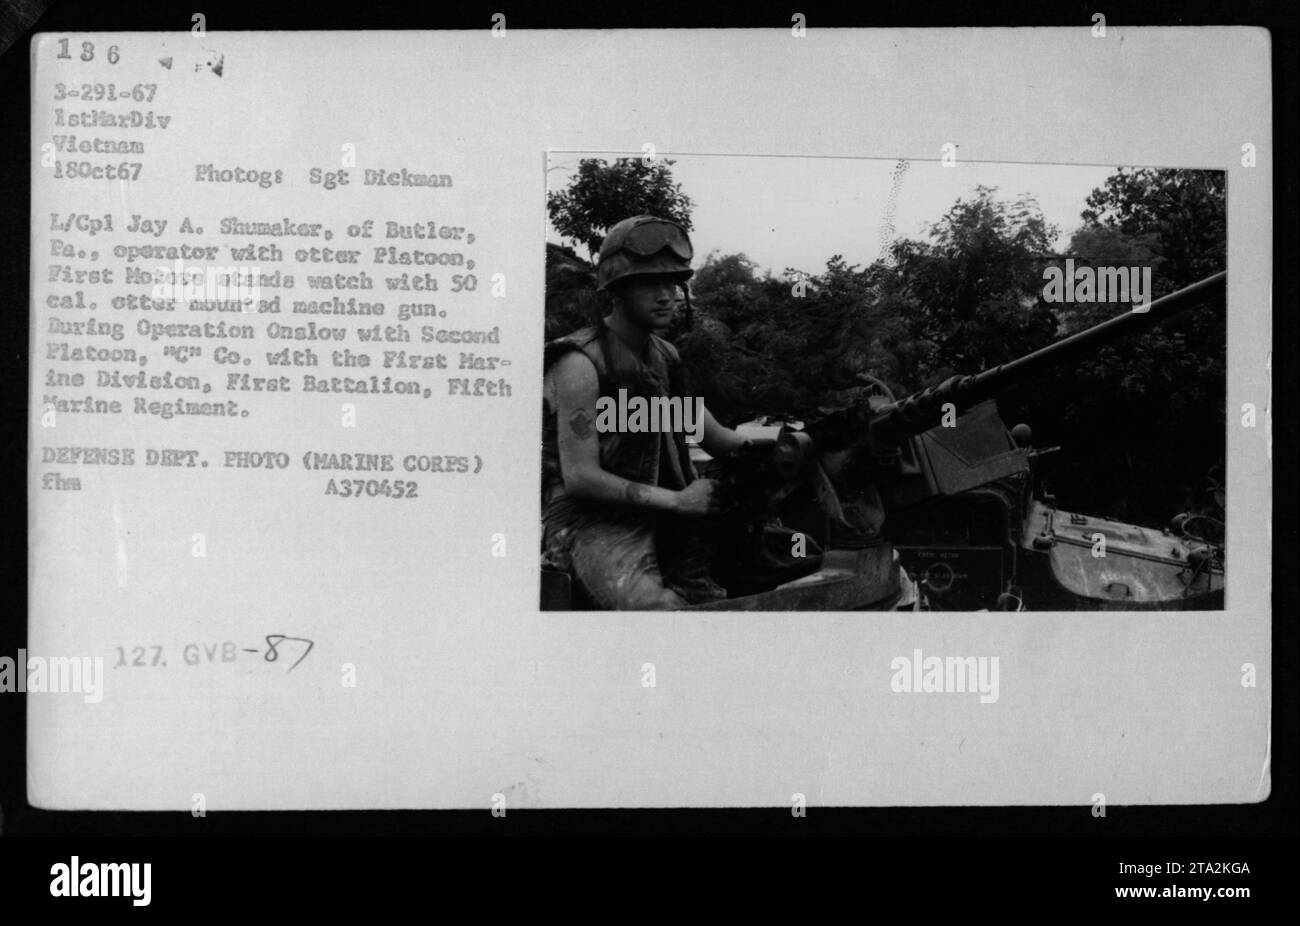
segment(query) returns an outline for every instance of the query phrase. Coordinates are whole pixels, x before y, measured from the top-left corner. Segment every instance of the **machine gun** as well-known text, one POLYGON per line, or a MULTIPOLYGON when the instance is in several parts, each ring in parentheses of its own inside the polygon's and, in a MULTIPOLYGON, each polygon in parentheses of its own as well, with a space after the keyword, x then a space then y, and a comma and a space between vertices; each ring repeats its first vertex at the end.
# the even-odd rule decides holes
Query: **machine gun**
POLYGON ((1103 345, 1154 326, 1201 304, 1225 302, 1227 274, 1222 272, 1017 359, 973 375, 957 376, 898 400, 884 393, 811 423, 805 432, 783 432, 766 466, 753 466, 755 453, 748 453, 748 475, 727 483, 735 498, 763 497, 779 501, 781 523, 796 532, 807 532, 825 552, 893 546, 906 569, 940 607, 974 610, 1025 597, 1022 591, 1035 554, 1041 578, 1034 607, 1169 607, 1174 597, 1185 607, 1222 593, 1223 572, 1205 568, 1206 557, 1178 536, 1057 510, 1050 496, 1035 500, 1031 461, 1038 454, 1026 425, 1008 431, 991 400, 1011 385, 1095 351, 1103 345), (1067 564, 1084 577, 1062 591, 1063 558, 1096 532, 1113 539, 1108 572, 1087 561, 1067 564))
POLYGON ((1222 301, 1225 295, 1227 274, 1225 270, 1154 301, 1143 310, 1137 308, 1012 361, 972 375, 951 377, 939 384, 912 394, 901 400, 872 408, 852 408, 823 418, 812 432, 822 451, 832 450, 846 443, 855 443, 865 429, 873 446, 882 448, 903 438, 930 430, 938 425, 948 403, 958 415, 979 403, 994 397, 1013 383, 1027 379, 1048 368, 1064 364, 1115 340, 1156 325, 1180 313, 1209 301, 1222 301))
MULTIPOLYGON (((1013 384, 1025 380, 1049 368, 1061 366, 1108 343, 1156 325, 1205 302, 1224 300, 1227 272, 1221 272, 1150 303, 1144 310, 1137 308, 1012 361, 972 375, 955 376, 894 402, 884 398, 836 412, 815 423, 808 431, 823 455, 848 448, 869 451, 871 467, 878 477, 917 475, 927 470, 933 478, 927 480, 932 494, 948 494, 963 490, 946 478, 946 469, 929 450, 948 448, 968 461, 982 448, 970 446, 977 425, 989 432, 989 423, 966 415, 1013 384), (946 415, 951 427, 941 427, 946 415), (929 438, 918 445, 916 439, 923 436, 929 438)), ((986 435, 991 439, 980 456, 1017 448, 1003 427, 999 433, 986 435)))

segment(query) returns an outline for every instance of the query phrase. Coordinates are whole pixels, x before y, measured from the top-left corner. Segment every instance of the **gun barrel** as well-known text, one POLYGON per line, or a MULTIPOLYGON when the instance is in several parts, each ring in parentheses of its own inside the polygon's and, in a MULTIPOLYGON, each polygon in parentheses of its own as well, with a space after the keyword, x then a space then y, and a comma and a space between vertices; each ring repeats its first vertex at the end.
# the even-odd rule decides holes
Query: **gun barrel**
POLYGON ((955 377, 880 409, 872 425, 876 432, 917 433, 936 426, 943 403, 951 403, 960 411, 997 394, 1012 382, 1027 378, 1048 367, 1061 364, 1117 339, 1155 325, 1208 300, 1222 300, 1226 292, 1227 272, 1223 271, 1154 301, 1144 309, 1135 309, 1079 332, 1017 359, 973 375, 955 377))
POLYGON ((1072 335, 1020 358, 977 374, 967 388, 973 397, 968 401, 977 402, 992 396, 1008 383, 1030 377, 1044 367, 1067 361, 1112 341, 1160 323, 1206 300, 1221 299, 1226 291, 1227 272, 1223 271, 1154 301, 1144 310, 1135 309, 1072 335))

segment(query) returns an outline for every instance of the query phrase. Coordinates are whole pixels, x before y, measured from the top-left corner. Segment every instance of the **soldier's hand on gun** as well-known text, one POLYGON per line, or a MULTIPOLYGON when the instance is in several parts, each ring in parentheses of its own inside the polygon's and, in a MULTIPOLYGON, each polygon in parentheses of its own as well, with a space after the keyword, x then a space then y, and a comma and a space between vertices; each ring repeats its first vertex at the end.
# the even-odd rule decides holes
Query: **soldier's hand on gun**
POLYGON ((687 517, 702 517, 719 512, 723 508, 718 481, 708 478, 702 478, 696 480, 677 493, 677 514, 687 517))

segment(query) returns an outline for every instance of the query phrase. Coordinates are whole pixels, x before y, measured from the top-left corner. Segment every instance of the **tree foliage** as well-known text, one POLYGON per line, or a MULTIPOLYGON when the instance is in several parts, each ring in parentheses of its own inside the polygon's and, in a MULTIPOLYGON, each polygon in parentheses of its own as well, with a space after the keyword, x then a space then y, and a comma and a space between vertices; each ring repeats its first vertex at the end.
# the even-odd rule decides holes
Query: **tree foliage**
MULTIPOLYGON (((1094 507, 1134 521, 1154 522, 1183 508, 1219 515, 1209 487, 1221 480, 1225 461, 1226 397, 1226 314, 1220 305, 1192 310, 1144 332, 1105 347, 1077 364, 1065 383, 1059 373, 1048 387, 1060 400, 1055 415, 1048 414, 1042 400, 1025 402, 1026 411, 1046 421, 1045 436, 1064 447, 1053 464, 1058 484, 1086 498, 1094 507)), ((1166 295, 1226 268, 1226 207, 1223 172, 1164 169, 1120 169, 1088 197, 1083 226, 1071 236, 1068 252, 1081 264, 1151 268, 1153 298, 1166 295)), ((1094 324, 1130 308, 1117 302, 1073 305, 1067 317, 1069 331, 1094 324)))
POLYGON ((577 174, 565 189, 547 194, 547 209, 552 224, 563 237, 586 249, 595 257, 609 228, 623 219, 644 213, 670 219, 690 231, 693 202, 674 181, 670 168, 676 162, 660 158, 619 158, 611 165, 602 159, 581 159, 577 174))
POLYGON ((1224 269, 1226 234, 1225 190, 1226 174, 1220 171, 1139 168, 1117 170, 1104 185, 1089 196, 1082 217, 1089 229, 1104 228, 1114 230, 1133 241, 1149 241, 1156 246, 1163 267, 1156 295, 1161 295, 1224 269))
POLYGON ((546 252, 546 270, 545 337, 549 341, 594 323, 605 308, 604 301, 595 288, 596 278, 593 266, 575 254, 571 248, 547 243, 546 252))

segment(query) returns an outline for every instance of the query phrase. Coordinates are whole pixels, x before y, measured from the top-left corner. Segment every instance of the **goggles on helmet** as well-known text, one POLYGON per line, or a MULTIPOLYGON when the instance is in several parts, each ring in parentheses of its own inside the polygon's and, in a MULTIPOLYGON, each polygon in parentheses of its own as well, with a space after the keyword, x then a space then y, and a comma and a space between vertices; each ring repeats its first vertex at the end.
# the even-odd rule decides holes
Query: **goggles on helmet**
POLYGON ((667 248, 681 260, 689 262, 693 256, 693 249, 684 231, 676 224, 662 219, 652 218, 635 225, 628 231, 618 250, 627 250, 641 257, 650 257, 667 248))

